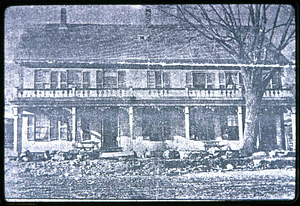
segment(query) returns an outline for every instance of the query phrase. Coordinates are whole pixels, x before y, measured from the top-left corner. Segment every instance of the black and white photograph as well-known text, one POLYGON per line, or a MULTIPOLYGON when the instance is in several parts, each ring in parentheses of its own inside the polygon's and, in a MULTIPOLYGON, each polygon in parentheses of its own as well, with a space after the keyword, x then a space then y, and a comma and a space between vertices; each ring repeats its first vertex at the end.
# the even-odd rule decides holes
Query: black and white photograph
POLYGON ((288 4, 195 4, 161 5, 23 5, 7 7, 4 14, 4 97, 5 104, 4 127, 4 198, 6 202, 19 202, 126 201, 130 202, 149 201, 265 201, 273 200, 293 201, 296 196, 296 38, 295 8, 288 4))

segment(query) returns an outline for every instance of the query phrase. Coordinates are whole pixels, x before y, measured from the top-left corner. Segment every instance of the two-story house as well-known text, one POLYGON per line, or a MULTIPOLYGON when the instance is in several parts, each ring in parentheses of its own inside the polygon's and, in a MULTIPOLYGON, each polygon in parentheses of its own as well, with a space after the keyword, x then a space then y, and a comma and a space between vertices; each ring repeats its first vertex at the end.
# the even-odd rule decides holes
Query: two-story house
MULTIPOLYGON (((203 150, 207 142, 215 140, 219 137, 227 141, 231 149, 238 150, 243 139, 245 112, 245 102, 243 98, 243 83, 240 71, 240 67, 224 49, 214 42, 210 42, 191 29, 187 29, 179 25, 151 25, 151 10, 146 8, 145 25, 67 24, 67 11, 62 8, 60 24, 37 24, 27 29, 20 40, 14 61, 23 67, 20 77, 20 86, 17 90, 17 97, 14 102, 14 151, 72 150, 83 142, 95 142, 100 150, 118 149, 140 153, 156 150, 160 147, 165 146, 179 150, 203 150)), ((261 117, 257 135, 257 147, 261 149, 287 148, 288 144, 284 133, 283 114, 295 107, 295 102, 289 101, 290 93, 281 83, 281 76, 277 75, 272 80, 263 98, 261 117)), ((281 58, 284 66, 286 60, 282 54, 281 58)), ((283 70, 283 66, 277 66, 283 70)), ((266 66, 266 70, 271 68, 266 66)))

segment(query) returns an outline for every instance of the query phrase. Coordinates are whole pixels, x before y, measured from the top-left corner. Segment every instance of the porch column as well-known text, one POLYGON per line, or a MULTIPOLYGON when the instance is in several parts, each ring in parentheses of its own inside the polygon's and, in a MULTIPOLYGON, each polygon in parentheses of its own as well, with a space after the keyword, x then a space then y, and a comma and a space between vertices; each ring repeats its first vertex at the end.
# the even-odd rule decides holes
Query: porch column
POLYGON ((243 127, 242 112, 242 108, 240 105, 238 108, 238 121, 239 135, 240 147, 242 147, 244 142, 243 133, 243 127))
POLYGON ((133 108, 131 105, 129 108, 129 118, 130 132, 130 137, 132 141, 133 138, 133 108))
POLYGON ((190 131, 189 124, 190 126, 189 119, 189 107, 186 106, 185 109, 185 135, 187 140, 190 140, 190 131))
POLYGON ((283 119, 282 114, 278 114, 280 115, 276 115, 276 136, 277 148, 280 149, 284 149, 284 133, 282 131, 282 123, 283 119))
POLYGON ((76 137, 76 125, 77 127, 76 122, 76 107, 72 107, 72 142, 75 143, 76 137))
POLYGON ((291 108, 292 112, 291 116, 292 122, 292 142, 293 140, 292 145, 293 151, 297 150, 296 149, 296 117, 295 113, 296 115, 296 111, 295 107, 293 107, 291 108))
POLYGON ((21 138, 22 132, 22 120, 20 112, 18 108, 13 108, 13 110, 14 126, 13 124, 14 129, 13 133, 14 139, 13 143, 14 145, 14 152, 20 154, 22 150, 22 142, 21 138))

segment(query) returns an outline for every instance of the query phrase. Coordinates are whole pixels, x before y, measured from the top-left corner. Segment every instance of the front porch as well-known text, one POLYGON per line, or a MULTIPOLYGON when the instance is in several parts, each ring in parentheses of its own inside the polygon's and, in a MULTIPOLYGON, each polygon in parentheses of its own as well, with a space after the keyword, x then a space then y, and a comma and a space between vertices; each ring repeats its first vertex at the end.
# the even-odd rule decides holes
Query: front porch
MULTIPOLYGON (((33 152, 48 151, 68 151, 74 149, 82 149, 102 151, 114 151, 135 152, 139 155, 144 155, 152 151, 169 149, 182 151, 191 150, 206 150, 211 143, 223 141, 232 150, 239 150, 243 142, 244 108, 240 106, 125 106, 92 107, 45 107, 15 108, 14 129, 14 150, 19 153, 29 150, 33 152)), ((274 109, 266 109, 262 110, 259 127, 257 130, 257 150, 269 150, 278 148, 285 149, 293 149, 295 143, 290 144, 289 140, 285 135, 283 114, 286 111, 278 108, 274 109)))

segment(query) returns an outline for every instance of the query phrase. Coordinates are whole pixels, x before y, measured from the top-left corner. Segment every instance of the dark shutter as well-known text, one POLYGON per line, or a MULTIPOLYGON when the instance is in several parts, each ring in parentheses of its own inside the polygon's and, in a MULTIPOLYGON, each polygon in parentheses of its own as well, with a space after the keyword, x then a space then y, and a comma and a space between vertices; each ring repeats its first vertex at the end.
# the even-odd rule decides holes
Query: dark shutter
POLYGON ((157 88, 161 88, 162 87, 161 80, 161 72, 159 71, 155 71, 155 87, 157 88))
POLYGON ((62 89, 66 89, 67 87, 67 72, 66 71, 62 71, 61 73, 61 77, 60 81, 61 83, 61 87, 62 89))
POLYGON ((147 84, 148 88, 155 88, 155 72, 153 71, 147 71, 147 84))
POLYGON ((102 88, 103 86, 103 72, 101 71, 97 71, 97 80, 96 78, 97 84, 97 88, 102 88))
POLYGON ((163 75, 163 87, 166 88, 170 88, 170 72, 164 72, 163 75))
POLYGON ((126 79, 125 81, 126 72, 124 71, 118 71, 118 87, 121 88, 125 88, 126 86, 126 79))
POLYGON ((90 72, 83 72, 83 88, 89 88, 90 84, 90 72))
POLYGON ((58 87, 58 72, 54 71, 56 72, 51 72, 51 89, 57 89, 58 87))
POLYGON ((193 86, 192 77, 192 72, 187 72, 186 75, 186 87, 192 88, 191 87, 193 86))
POLYGON ((242 73, 239 73, 239 83, 240 85, 244 85, 242 73))

